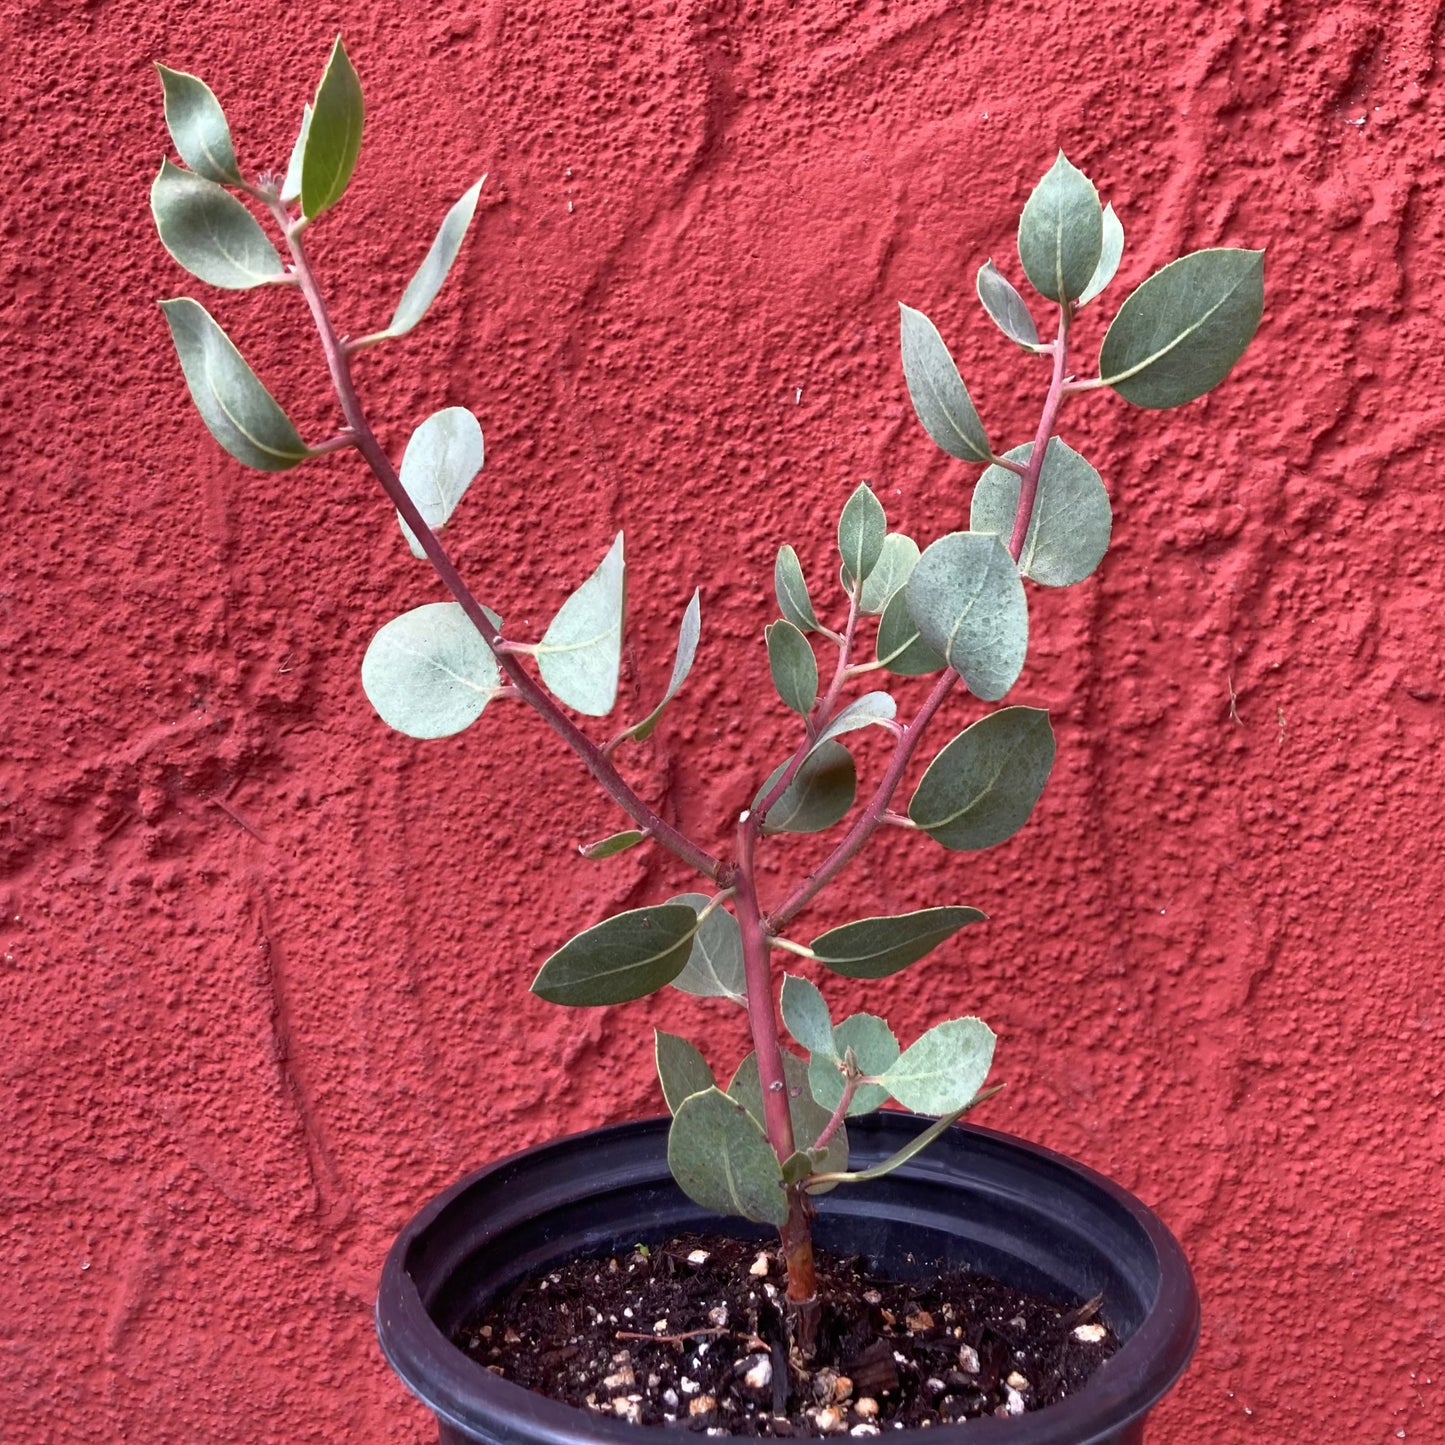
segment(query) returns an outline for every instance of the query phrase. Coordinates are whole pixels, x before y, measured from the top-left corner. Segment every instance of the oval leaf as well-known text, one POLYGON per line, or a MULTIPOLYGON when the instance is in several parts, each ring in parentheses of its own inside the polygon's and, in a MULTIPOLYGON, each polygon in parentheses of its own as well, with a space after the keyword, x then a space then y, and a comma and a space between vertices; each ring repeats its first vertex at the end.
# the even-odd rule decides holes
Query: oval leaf
POLYGON ((884 611, 889 600, 903 588, 918 560, 920 551, 916 543, 907 535, 900 533, 890 533, 885 536, 883 547, 878 561, 865 580, 860 597, 859 610, 863 615, 879 615, 884 611))
POLYGON ((1078 299, 1077 305, 1082 307, 1097 297, 1113 281, 1121 262, 1125 244, 1125 235, 1122 225, 1111 204, 1105 207, 1102 219, 1102 242, 1100 258, 1094 274, 1078 299))
MULTIPOLYGON (((812 1150, 831 1118, 831 1110, 824 1110, 813 1097, 809 1085, 808 1064, 784 1049, 782 1057, 796 1147, 800 1151, 812 1150)), ((741 1063, 728 1088, 728 1095, 744 1106, 760 1128, 765 1129, 760 1078, 755 1053, 750 1053, 741 1063)), ((837 1168, 836 1160, 848 1158, 846 1132, 840 1129, 829 1142, 818 1161, 819 1166, 832 1170, 837 1168)))
POLYGON ((458 603, 441 601, 415 608, 384 625, 373 638, 362 661, 362 683, 367 696, 384 722, 401 733, 421 740, 452 736, 474 723, 481 715, 501 681, 496 659, 458 603))
POLYGON ((1039 348, 1039 338, 1036 324, 1022 296, 998 270, 990 258, 979 271, 976 284, 979 298, 986 311, 1008 338, 1028 350, 1036 352, 1039 348))
MULTIPOLYGON (((1083 581, 1095 571, 1107 551, 1113 526, 1109 497, 1097 470, 1056 436, 1051 438, 1040 475, 1033 513, 1018 564, 1022 573, 1043 586, 1064 587, 1083 581)), ((1021 491, 1021 477, 1001 466, 991 466, 981 475, 973 495, 970 525, 974 533, 993 532, 1006 542, 1012 535, 1021 491)), ((1011 450, 1006 457, 1023 465, 1033 453, 1032 442, 1011 450)))
MULTIPOLYGON (((810 752, 784 793, 769 809, 763 828, 764 833, 816 833, 832 827, 844 817, 853 805, 856 795, 856 771, 852 757, 843 745, 829 739, 810 752)), ((771 791, 788 765, 784 764, 775 769, 754 799, 753 807, 771 791)))
POLYGON ((421 266, 405 289, 392 320, 380 337, 396 338, 407 334, 421 321, 445 282, 463 244, 475 212, 482 186, 486 179, 484 175, 450 208, 421 266))
POLYGON ((743 1217, 756 1222, 780 1226, 787 1220, 788 1204, 780 1163, 761 1128, 743 1106, 714 1088, 685 1098, 674 1117, 668 1138, 668 1164, 679 1187, 695 1202, 714 1213, 743 1217))
POLYGON ((818 624, 799 559, 792 546, 784 545, 780 550, 775 564, 774 583, 778 604, 783 617, 803 632, 816 631, 818 624))
POLYGON ((936 328, 924 314, 902 304, 900 308, 902 361, 909 392, 916 414, 931 438, 949 455, 967 462, 990 462, 992 455, 991 445, 957 367, 936 328))
POLYGON ((682 619, 671 679, 663 698, 648 716, 621 736, 642 742, 652 734, 667 707, 683 686, 692 668, 700 638, 700 591, 695 590, 682 619))
POLYGON ((878 660, 887 670, 898 676, 924 676, 942 671, 947 665, 944 659, 923 641, 908 606, 906 588, 896 594, 887 604, 879 624, 876 649, 878 660))
POLYGON ((1093 279, 1102 253, 1102 210, 1096 189, 1090 180, 1067 160, 1062 151, 1027 201, 1020 222, 1018 241, 1020 259, 1031 284, 1046 297, 1062 303, 1077 299, 1093 279))
POLYGON ((561 702, 588 716, 606 716, 615 705, 619 680, 626 591, 626 576, 623 536, 620 532, 608 553, 593 575, 565 601, 535 651, 544 683, 561 702))
POLYGON ((669 1112, 674 1114, 688 1097, 717 1087, 710 1067, 701 1052, 686 1039, 654 1029, 656 1068, 669 1112))
POLYGON ((244 465, 264 472, 280 472, 295 466, 311 455, 294 426, 207 310, 190 297, 161 302, 191 396, 208 430, 229 454, 244 465))
POLYGON ((838 532, 838 542, 847 579, 855 582, 868 576, 880 558, 886 534, 886 516, 883 507, 867 483, 861 483, 850 497, 841 515, 838 532))
POLYGON ((339 35, 334 44, 313 104, 311 122, 306 133, 301 170, 301 198, 303 213, 313 221, 341 200, 355 169, 361 149, 365 110, 362 88, 339 35))
POLYGON ((872 979, 887 977, 916 962, 967 925, 987 918, 980 910, 966 907, 940 907, 898 916, 869 918, 831 930, 815 940, 811 946, 817 960, 834 972, 849 978, 872 979))
POLYGON ((1264 252, 1222 248, 1198 251, 1173 262, 1143 283, 1123 304, 1107 332, 1100 353, 1100 378, 1128 401, 1147 410, 1179 406, 1204 395, 1223 380, 1248 347, 1262 318, 1264 252))
POLYGON ((781 994, 781 1013, 784 1024, 792 1038, 812 1054, 821 1054, 826 1058, 836 1058, 833 1037, 833 1024, 827 1002, 816 986, 806 979, 785 973, 781 994))
POLYGON ((219 184, 177 168, 167 159, 163 163, 151 189, 151 209, 162 243, 174 259, 192 275, 220 289, 242 290, 287 279, 280 256, 251 212, 219 184))
POLYGON ((237 163, 228 124, 220 103, 207 85, 196 76, 157 64, 156 68, 163 84, 165 119, 177 152, 189 168, 205 179, 225 183, 240 183, 242 179, 237 163))
POLYGON ((977 851, 1001 843, 1018 831, 1027 821, 1050 775, 1055 753, 1054 735, 1045 711, 1020 706, 998 710, 969 727, 942 750, 927 769, 908 807, 911 821, 952 851, 977 851))
MULTIPOLYGON (((717 907, 704 918, 693 940, 686 966, 672 982, 673 987, 694 996, 726 998, 740 1005, 746 1005, 746 978, 740 928, 734 915, 725 908, 717 907)), ((691 893, 669 898, 668 903, 687 905, 699 914, 711 901, 706 894, 691 893)))
MULTIPOLYGON (((450 407, 433 414, 414 431, 405 450, 400 471, 401 483, 432 531, 441 531, 484 464, 484 441, 480 425, 473 413, 462 407, 450 407)), ((415 557, 423 558, 427 555, 403 518, 398 521, 415 557)))
POLYGON ((1002 699, 1018 679, 1027 654, 1028 609, 1020 575, 1007 548, 996 535, 967 532, 947 535, 926 548, 906 587, 907 604, 924 642, 947 661, 975 695, 988 702, 1002 699))
POLYGON ((815 747, 831 739, 871 725, 880 725, 890 722, 895 718, 897 709, 895 701, 887 692, 875 691, 862 696, 840 711, 828 724, 819 735, 815 747))
POLYGON ((530 990, 547 1001, 568 1006, 602 1006, 632 1001, 656 992, 674 979, 686 964, 698 926, 697 912, 682 904, 664 904, 621 913, 575 936, 544 963, 530 990))
POLYGON ((908 1109, 931 1116, 945 1115, 966 1108, 982 1089, 993 1061, 995 1034, 977 1017, 947 1021, 931 1029, 901 1054, 895 1064, 880 1076, 880 1082, 894 1099, 908 1109))
MULTIPOLYGON (((900 1049, 896 1038, 883 1019, 861 1012, 845 1020, 834 1029, 834 1059, 843 1059, 851 1049, 857 1070, 864 1076, 875 1078, 885 1074, 899 1057, 900 1049)), ((842 1100, 844 1091, 844 1075, 840 1066, 825 1055, 815 1054, 809 1069, 809 1086, 816 1102, 830 1116, 842 1100)), ((887 1091, 874 1084, 864 1084, 857 1089, 847 1111, 847 1117, 857 1117, 883 1107, 889 1096, 887 1091)))
POLYGON ((783 619, 764 629, 771 675, 778 694, 787 707, 806 718, 817 701, 819 677, 815 654, 803 633, 790 622, 783 619))
POLYGON ((308 138, 312 115, 312 107, 307 103, 303 108, 303 118, 290 158, 279 196, 281 201, 289 205, 299 200, 301 195, 301 181, 306 143, 308 138))
POLYGON ((591 861, 605 860, 629 850, 641 843, 646 836, 641 830, 626 830, 588 844, 580 845, 578 850, 581 856, 591 861))

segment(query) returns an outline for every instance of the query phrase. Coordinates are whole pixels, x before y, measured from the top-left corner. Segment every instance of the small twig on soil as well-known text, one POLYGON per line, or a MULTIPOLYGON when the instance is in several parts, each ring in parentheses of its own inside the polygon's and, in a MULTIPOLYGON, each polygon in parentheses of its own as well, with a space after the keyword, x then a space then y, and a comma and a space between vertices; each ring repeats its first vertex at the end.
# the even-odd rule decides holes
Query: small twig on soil
POLYGON ((693 1338, 723 1335, 731 1333, 727 1327, 709 1327, 672 1335, 641 1332, 617 1331, 614 1337, 619 1340, 646 1340, 661 1343, 682 1344, 693 1338))

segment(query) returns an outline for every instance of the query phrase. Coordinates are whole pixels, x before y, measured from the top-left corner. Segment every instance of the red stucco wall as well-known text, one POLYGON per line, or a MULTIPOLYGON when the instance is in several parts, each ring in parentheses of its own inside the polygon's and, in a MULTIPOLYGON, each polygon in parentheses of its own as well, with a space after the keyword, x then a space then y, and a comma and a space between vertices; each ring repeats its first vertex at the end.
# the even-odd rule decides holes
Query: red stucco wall
MULTIPOLYGON (((998 1028, 1005 1093, 986 1120, 1079 1155, 1157 1204, 1196 1260, 1207 1316, 1196 1366, 1157 1419, 1156 1442, 1445 1440, 1441 1387, 1442 724, 1441 239, 1437 6, 1418 0, 1016 0, 745 3, 453 0, 427 7, 6 0, 3 17, 0 639, 0 1109, 0 1434, 7 1442, 422 1441, 428 1428, 378 1358, 368 1311, 390 1235, 427 1194, 502 1150, 659 1106, 646 1058, 658 1004, 564 1015, 525 993, 537 961, 579 924, 688 882, 664 857, 582 864, 571 847, 615 826, 568 755, 515 708, 456 740, 421 746, 386 733, 359 693, 359 656, 381 621, 435 595, 352 459, 330 458, 278 479, 241 471, 208 440, 187 402, 154 299, 197 289, 159 250, 145 197, 165 140, 152 59, 202 73, 220 90, 250 169, 281 163, 334 31, 344 28, 372 103, 361 173, 314 245, 343 325, 379 326, 447 204, 483 169, 491 173, 465 266, 422 331, 364 359, 362 382, 393 449, 430 409, 465 403, 483 419, 489 463, 454 532, 465 571, 511 622, 538 628, 624 525, 634 574, 627 697, 651 699, 666 681, 676 615, 700 582, 706 623, 698 673, 639 766, 651 785, 673 779, 681 818, 715 844, 782 739, 776 709, 747 735, 736 706, 768 694, 761 631, 775 546, 791 539, 822 578, 838 506, 863 477, 910 530, 965 506, 969 473, 935 450, 912 419, 896 355, 896 302, 925 308, 954 345, 998 442, 1031 434, 1044 371, 1008 350, 971 298, 976 265, 1008 256, 1018 208, 1059 144, 1096 179, 1130 233, 1120 284, 1081 328, 1084 359, 1126 288, 1184 249, 1269 244, 1266 325, 1232 382, 1208 400, 1160 418, 1098 394, 1070 404, 1062 432, 1101 467, 1117 504, 1116 544, 1099 579, 1036 599, 1034 653, 1014 700, 1053 707, 1062 757, 1034 824, 998 852, 962 859, 915 838, 869 856, 816 921, 928 902, 971 902, 993 917, 880 996, 905 1037, 938 1011, 979 1011, 998 1028)), ((297 296, 221 297, 215 308, 313 437, 333 416, 297 296)), ((669 998, 679 1029, 740 1054, 734 1019, 669 998)))

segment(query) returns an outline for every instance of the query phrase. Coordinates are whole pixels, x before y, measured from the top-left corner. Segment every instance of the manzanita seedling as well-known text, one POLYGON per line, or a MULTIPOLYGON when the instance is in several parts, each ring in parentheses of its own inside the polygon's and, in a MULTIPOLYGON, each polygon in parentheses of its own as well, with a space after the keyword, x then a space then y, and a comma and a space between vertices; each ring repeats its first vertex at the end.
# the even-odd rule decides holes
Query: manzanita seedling
POLYGON ((714 856, 643 798, 618 765, 625 746, 648 738, 689 676, 698 648, 702 613, 696 592, 683 613, 671 681, 653 709, 598 740, 572 717, 607 718, 617 708, 628 570, 622 535, 535 640, 513 636, 450 561, 441 536, 484 464, 483 429, 468 409, 449 406, 416 427, 396 468, 371 427, 351 374, 356 352, 410 333, 440 293, 475 215, 481 180, 453 205, 386 327, 347 340, 337 330, 311 267, 305 233, 343 198, 360 154, 364 115, 361 84, 338 38, 284 174, 243 175, 221 105, 201 79, 161 67, 167 125, 184 169, 164 159, 150 198, 162 243, 188 272, 218 288, 295 287, 307 301, 344 420, 335 436, 310 447, 214 319, 192 298, 161 302, 195 407, 217 441, 243 466, 278 472, 330 451, 356 449, 397 511, 405 546, 432 565, 451 600, 422 602, 379 628, 360 663, 363 689, 383 721, 412 738, 448 737, 476 723, 499 697, 529 704, 578 755, 631 825, 580 850, 596 861, 645 844, 668 849, 705 879, 704 888, 606 919, 579 933, 544 961, 531 988, 542 998, 575 1008, 620 1004, 670 987, 745 1009, 754 1048, 723 1087, 702 1052, 679 1036, 656 1032, 656 1066, 672 1120, 667 1154, 679 1186, 704 1207, 778 1228, 798 1338, 806 1349, 817 1313, 811 1229, 816 1194, 883 1175, 912 1157, 985 1096, 995 1036, 977 1017, 943 1021, 906 1046, 871 1012, 836 1021, 814 982, 772 969, 776 952, 802 957, 850 980, 882 980, 918 961, 984 915, 956 904, 856 921, 799 942, 794 924, 882 826, 918 829, 949 851, 977 851, 1006 841, 1025 824, 1049 777, 1056 745, 1046 712, 1022 705, 985 710, 934 754, 903 813, 892 805, 935 720, 955 692, 999 704, 1021 677, 1029 638, 1029 588, 1080 584, 1098 568, 1111 538, 1111 503, 1098 471, 1055 433, 1066 399, 1102 387, 1143 408, 1180 407, 1222 382, 1255 334, 1263 306, 1263 252, 1208 248, 1169 264, 1127 297, 1105 334, 1096 377, 1074 379, 1070 335, 1076 314, 1108 288, 1124 254, 1124 228, 1090 180, 1061 154, 1026 201, 1017 238, 1023 274, 1056 315, 1054 336, 1042 341, 1031 307, 991 259, 977 272, 978 299, 1006 337, 1052 369, 1033 439, 998 452, 943 339, 921 311, 901 308, 903 374, 920 423, 946 454, 978 469, 968 526, 920 544, 889 527, 882 502, 865 483, 849 495, 838 522, 839 590, 828 607, 816 603, 792 545, 779 548, 773 578, 780 617, 762 632, 778 698, 799 718, 797 746, 758 787, 727 856, 714 856), (896 1156, 867 1170, 848 1170, 847 1120, 892 1102, 937 1120, 896 1156), (780 899, 759 897, 757 858, 775 834, 837 832, 831 852, 780 899), (885 729, 892 751, 861 802, 850 732, 885 729), (886 687, 868 685, 880 675, 937 680, 906 721, 886 687), (264 231, 256 212, 273 222, 283 250, 264 231))

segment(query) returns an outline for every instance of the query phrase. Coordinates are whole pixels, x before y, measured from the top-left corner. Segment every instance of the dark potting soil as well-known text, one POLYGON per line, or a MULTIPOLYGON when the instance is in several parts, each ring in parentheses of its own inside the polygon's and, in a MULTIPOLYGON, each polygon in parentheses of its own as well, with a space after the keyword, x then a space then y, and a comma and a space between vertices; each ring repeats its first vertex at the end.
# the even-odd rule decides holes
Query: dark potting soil
POLYGON ((782 1302, 783 1282, 776 1254, 758 1243, 717 1236, 680 1236, 664 1244, 610 1257, 572 1262, 526 1282, 460 1331, 455 1343, 488 1369, 528 1389, 608 1417, 724 1435, 767 1436, 869 1435, 1039 1409, 1075 1392, 1119 1346, 1114 1334, 1097 1318, 1098 1302, 1063 1304, 1010 1288, 984 1275, 962 1272, 912 1283, 868 1277, 860 1260, 818 1254, 820 1295, 824 1301, 818 1350, 810 1362, 788 1351, 782 1302))

